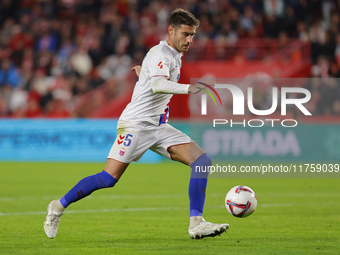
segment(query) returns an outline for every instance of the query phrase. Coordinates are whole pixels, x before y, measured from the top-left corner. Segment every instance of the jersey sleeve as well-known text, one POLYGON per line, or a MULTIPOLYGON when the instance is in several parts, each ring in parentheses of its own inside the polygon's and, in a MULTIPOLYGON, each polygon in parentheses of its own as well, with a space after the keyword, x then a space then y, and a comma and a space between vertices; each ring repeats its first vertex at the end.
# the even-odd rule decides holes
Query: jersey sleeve
POLYGON ((154 93, 173 94, 189 94, 189 89, 190 85, 188 84, 181 84, 174 82, 166 80, 165 77, 154 77, 152 78, 151 79, 152 89, 154 93))
POLYGON ((149 60, 148 66, 150 73, 150 79, 152 78, 161 77, 165 77, 166 79, 170 79, 170 66, 171 62, 170 58, 166 53, 159 51, 155 51, 150 58, 150 62, 149 60))

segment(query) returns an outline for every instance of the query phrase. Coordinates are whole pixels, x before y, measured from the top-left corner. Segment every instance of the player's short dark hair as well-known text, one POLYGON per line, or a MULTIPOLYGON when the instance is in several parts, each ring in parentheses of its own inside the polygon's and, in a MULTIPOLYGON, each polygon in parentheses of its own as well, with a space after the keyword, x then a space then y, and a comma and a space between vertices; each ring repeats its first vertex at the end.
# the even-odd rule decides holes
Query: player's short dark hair
POLYGON ((168 25, 170 25, 175 28, 179 27, 181 25, 185 25, 198 27, 200 25, 200 21, 190 12, 182 9, 180 8, 178 8, 173 11, 172 11, 170 16, 169 19, 168 25))

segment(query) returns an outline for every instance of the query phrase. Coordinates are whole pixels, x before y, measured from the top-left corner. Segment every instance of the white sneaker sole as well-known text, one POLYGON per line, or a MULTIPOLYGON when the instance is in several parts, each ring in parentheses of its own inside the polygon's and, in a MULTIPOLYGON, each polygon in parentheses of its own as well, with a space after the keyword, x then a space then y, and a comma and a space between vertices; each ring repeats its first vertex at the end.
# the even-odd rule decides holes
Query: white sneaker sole
POLYGON ((229 229, 229 224, 216 224, 213 228, 204 230, 203 231, 195 230, 195 228, 191 229, 189 229, 189 236, 193 239, 201 239, 207 237, 214 237, 218 235, 220 235, 225 232, 229 229))

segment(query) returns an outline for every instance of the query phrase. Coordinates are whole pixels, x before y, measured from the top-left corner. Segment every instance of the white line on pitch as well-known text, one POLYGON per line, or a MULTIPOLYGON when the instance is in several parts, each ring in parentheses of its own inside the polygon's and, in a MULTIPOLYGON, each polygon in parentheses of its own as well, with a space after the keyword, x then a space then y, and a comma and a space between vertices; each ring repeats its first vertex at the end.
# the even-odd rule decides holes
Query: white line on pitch
MULTIPOLYGON (((176 198, 185 197, 189 196, 185 193, 181 194, 158 194, 130 195, 93 195, 86 198, 89 199, 106 199, 104 200, 111 199, 113 200, 118 199, 125 199, 123 200, 130 199, 140 199, 161 198, 176 198)), ((58 198, 58 196, 34 196, 30 197, 26 196, 21 196, 23 197, 0 197, 0 201, 7 202, 5 201, 24 200, 52 200, 58 198)), ((222 194, 216 193, 212 193, 208 195, 212 197, 220 196, 224 197, 224 195, 222 194)))
MULTIPOLYGON (((186 193, 181 194, 160 194, 128 195, 93 195, 86 198, 89 199, 106 199, 104 200, 110 199, 115 200, 122 199, 126 200, 127 199, 139 199, 162 198, 174 198, 187 197, 186 193)), ((58 196, 24 196, 20 197, 0 197, 0 201, 5 202, 20 200, 52 200, 58 198, 58 196)), ((277 193, 273 194, 267 194, 264 196, 269 197, 308 197, 311 195, 307 193, 291 193, 293 194, 287 193, 277 193)), ((313 194, 313 197, 340 197, 340 193, 319 193, 317 194, 313 194)), ((208 193, 207 196, 210 197, 225 197, 225 195, 221 193, 208 193)), ((258 197, 262 197, 259 195, 258 193, 258 197)))
MULTIPOLYGON (((80 213, 97 213, 118 212, 132 212, 151 211, 155 211, 176 210, 187 210, 190 208, 186 207, 151 207, 149 208, 132 208, 110 209, 99 209, 77 210, 67 210, 67 214, 80 213)), ((35 212, 24 212, 4 213, 0 213, 0 217, 3 216, 13 216, 34 215, 42 215, 46 214, 46 211, 37 211, 35 212)), ((257 206, 266 208, 271 207, 285 207, 300 206, 304 206, 307 204, 300 204, 302 203, 295 204, 291 203, 288 203, 284 204, 262 204, 257 206)), ((217 209, 221 209, 225 208, 224 204, 219 206, 206 206, 206 208, 217 209)), ((319 205, 326 205, 328 206, 336 204, 335 202, 328 202, 330 203, 318 204, 319 205)))
MULTIPOLYGON (((67 214, 78 213, 97 213, 118 212, 131 212, 152 211, 156 211, 177 210, 189 210, 189 208, 187 207, 152 207, 148 208, 133 208, 111 209, 99 209, 77 210, 67 210, 66 212, 67 214)), ((46 211, 38 211, 34 212, 24 212, 4 213, 0 213, 0 216, 13 216, 34 215, 42 215, 46 214, 46 211)), ((290 203, 288 204, 263 204, 258 207, 288 207, 293 206, 295 205, 290 203)), ((205 208, 218 209, 222 209, 225 207, 222 205, 220 206, 208 206, 205 208)))
MULTIPOLYGON (((166 207, 160 208, 153 207, 149 208, 134 208, 114 209, 98 209, 78 210, 67 210, 67 214, 78 213, 98 213, 117 212, 129 212, 148 211, 155 211, 174 210, 184 210, 184 209, 188 210, 188 207, 166 207)), ((13 213, 0 213, 0 216, 13 216, 32 215, 37 215, 46 214, 46 211, 39 211, 35 212, 31 212, 13 213)))

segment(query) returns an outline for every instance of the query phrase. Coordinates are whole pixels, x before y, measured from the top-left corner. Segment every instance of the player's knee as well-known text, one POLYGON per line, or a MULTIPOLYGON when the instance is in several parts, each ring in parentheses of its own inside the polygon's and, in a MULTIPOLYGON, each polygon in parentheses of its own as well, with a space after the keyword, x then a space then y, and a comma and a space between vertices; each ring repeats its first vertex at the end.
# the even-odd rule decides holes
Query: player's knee
POLYGON ((106 187, 113 187, 117 182, 117 180, 113 177, 112 176, 113 179, 105 183, 106 187))
POLYGON ((205 152, 204 156, 205 154, 205 161, 208 166, 211 166, 212 165, 212 161, 211 157, 207 154, 205 152))
POLYGON ((205 166, 211 166, 212 164, 212 160, 208 154, 206 153, 202 154, 197 160, 198 161, 200 161, 200 165, 205 166))
POLYGON ((208 178, 209 170, 210 166, 212 165, 212 161, 210 157, 205 153, 196 159, 196 161, 191 164, 192 171, 191 176, 191 178, 199 178, 203 180, 208 178))
POLYGON ((112 176, 110 174, 103 170, 100 174, 100 179, 102 180, 100 180, 104 185, 104 187, 113 187, 117 182, 117 180, 112 176))

